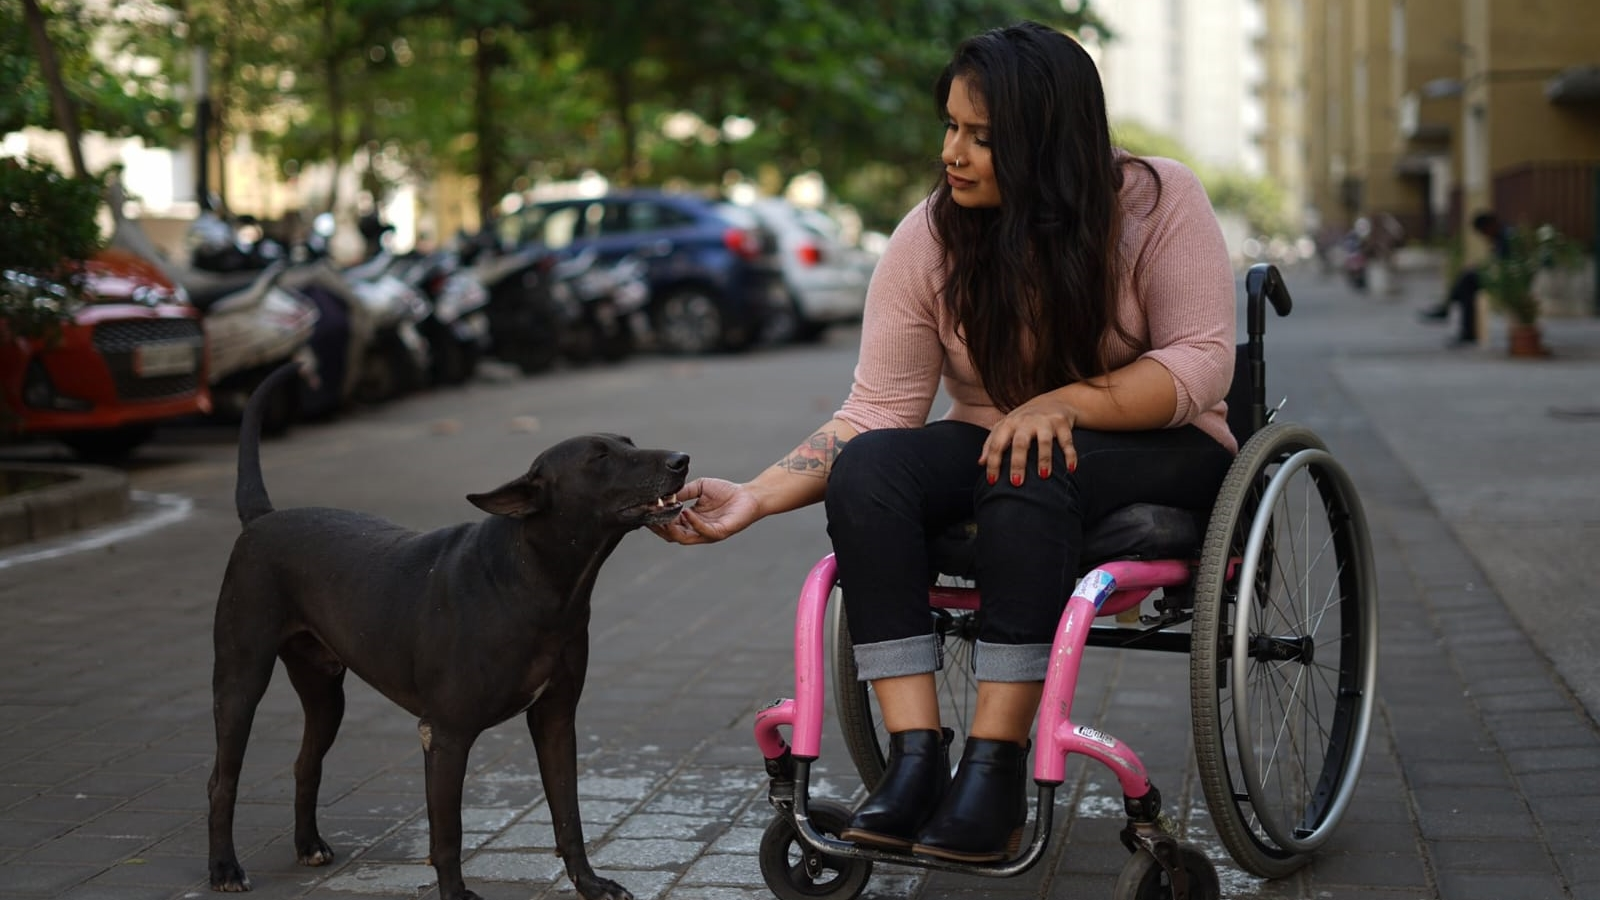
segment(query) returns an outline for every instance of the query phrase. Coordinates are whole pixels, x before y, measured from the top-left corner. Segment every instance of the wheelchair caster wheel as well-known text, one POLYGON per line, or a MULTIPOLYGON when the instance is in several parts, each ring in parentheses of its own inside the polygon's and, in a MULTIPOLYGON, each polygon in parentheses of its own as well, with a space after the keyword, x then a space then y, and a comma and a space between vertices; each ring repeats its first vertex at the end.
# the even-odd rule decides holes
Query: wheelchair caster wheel
MULTIPOLYGON (((801 840, 790 819, 780 813, 767 827, 760 842, 759 862, 762 875, 768 887, 779 900, 811 900, 816 897, 834 900, 852 900, 860 894, 871 874, 872 864, 870 860, 831 856, 813 850, 801 840)), ((818 833, 836 837, 848 824, 851 812, 840 804, 819 801, 809 807, 810 818, 818 833)))
MULTIPOLYGON (((1140 849, 1125 864, 1113 892, 1113 900, 1169 900, 1173 897, 1171 881, 1166 871, 1148 850, 1140 849)), ((1220 883, 1215 867, 1203 853, 1187 845, 1179 845, 1177 849, 1178 863, 1188 878, 1188 900, 1221 900, 1220 883)))

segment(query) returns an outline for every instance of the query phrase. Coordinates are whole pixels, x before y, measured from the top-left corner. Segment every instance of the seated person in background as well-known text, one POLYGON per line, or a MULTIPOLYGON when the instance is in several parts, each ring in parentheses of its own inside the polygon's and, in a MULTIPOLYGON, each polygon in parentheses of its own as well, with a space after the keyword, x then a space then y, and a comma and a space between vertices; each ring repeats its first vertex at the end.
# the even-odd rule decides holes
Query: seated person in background
MULTIPOLYGON (((1458 335, 1451 343, 1456 347, 1477 342, 1476 296, 1480 288, 1481 276, 1479 266, 1466 266, 1452 284, 1446 298, 1441 304, 1422 313, 1424 320, 1441 320, 1447 319, 1451 305, 1459 304, 1461 310, 1458 335)), ((1492 243, 1494 256, 1504 256, 1509 244, 1509 228, 1502 224, 1495 213, 1486 211, 1476 214, 1472 221, 1472 228, 1492 243)))

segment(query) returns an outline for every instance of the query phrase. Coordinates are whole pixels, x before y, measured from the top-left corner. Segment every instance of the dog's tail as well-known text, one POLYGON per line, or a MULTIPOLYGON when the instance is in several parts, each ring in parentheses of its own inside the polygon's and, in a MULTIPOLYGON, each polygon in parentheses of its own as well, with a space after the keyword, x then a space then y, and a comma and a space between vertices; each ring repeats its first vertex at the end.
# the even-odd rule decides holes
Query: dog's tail
POLYGON ((247 525, 252 521, 273 511, 261 470, 259 453, 264 409, 274 393, 283 388, 283 382, 297 374, 299 364, 291 362, 281 366, 268 375, 253 391, 246 406, 241 423, 238 440, 238 467, 235 496, 237 512, 242 524, 247 525))

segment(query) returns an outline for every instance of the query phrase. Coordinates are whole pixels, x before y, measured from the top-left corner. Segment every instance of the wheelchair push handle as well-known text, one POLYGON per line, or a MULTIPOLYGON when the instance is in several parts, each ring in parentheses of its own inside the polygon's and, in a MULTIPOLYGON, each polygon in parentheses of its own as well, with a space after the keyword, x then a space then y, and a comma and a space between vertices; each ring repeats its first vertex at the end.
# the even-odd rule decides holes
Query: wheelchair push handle
POLYGON ((1287 316, 1292 308, 1292 299, 1281 275, 1274 265, 1267 263, 1256 263, 1249 268, 1245 280, 1248 334, 1253 338, 1263 336, 1265 328, 1265 314, 1264 301, 1269 302, 1279 317, 1287 316))

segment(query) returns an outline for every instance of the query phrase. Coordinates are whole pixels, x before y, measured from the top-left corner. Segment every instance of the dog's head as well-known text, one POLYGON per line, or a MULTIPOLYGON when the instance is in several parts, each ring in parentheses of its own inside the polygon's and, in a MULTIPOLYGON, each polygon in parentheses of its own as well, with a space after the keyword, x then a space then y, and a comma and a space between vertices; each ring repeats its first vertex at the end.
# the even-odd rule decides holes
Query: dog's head
POLYGON ((685 483, 690 457, 680 452, 637 448, 629 438, 610 434, 593 434, 568 439, 549 448, 536 458, 527 473, 490 492, 470 494, 466 499, 487 513, 521 518, 555 516, 575 521, 586 520, 628 529, 671 521, 681 509, 675 494, 685 483))

